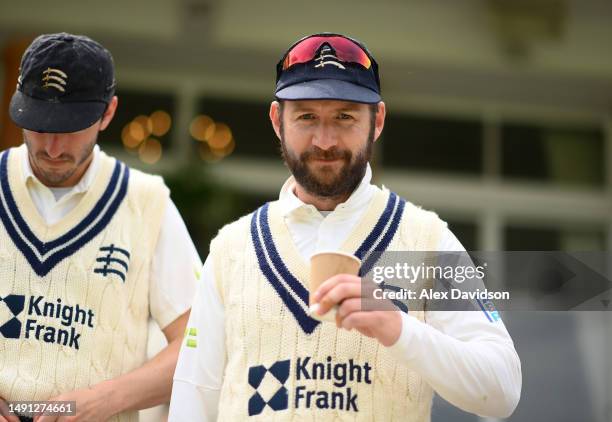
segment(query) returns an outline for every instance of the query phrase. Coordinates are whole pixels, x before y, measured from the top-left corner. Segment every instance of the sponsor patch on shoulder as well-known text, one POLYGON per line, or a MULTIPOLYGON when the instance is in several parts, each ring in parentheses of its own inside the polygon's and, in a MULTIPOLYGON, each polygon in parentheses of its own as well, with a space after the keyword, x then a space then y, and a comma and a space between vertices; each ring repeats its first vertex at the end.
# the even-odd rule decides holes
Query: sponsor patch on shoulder
POLYGON ((493 323, 496 322, 501 321, 501 317, 499 313, 496 309, 492 301, 490 300, 484 300, 476 299, 481 309, 489 321, 493 323))

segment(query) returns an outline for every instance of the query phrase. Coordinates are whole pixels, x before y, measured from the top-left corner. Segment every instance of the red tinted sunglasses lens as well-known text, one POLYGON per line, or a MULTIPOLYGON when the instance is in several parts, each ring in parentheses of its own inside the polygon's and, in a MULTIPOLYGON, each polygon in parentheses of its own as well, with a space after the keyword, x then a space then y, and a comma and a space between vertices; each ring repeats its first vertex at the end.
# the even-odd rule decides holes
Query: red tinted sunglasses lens
POLYGON ((324 37, 311 37, 300 42, 291 49, 287 54, 283 62, 283 71, 296 64, 308 62, 313 59, 316 52, 325 41, 324 37))
POLYGON ((329 37, 323 36, 316 36, 305 39, 292 48, 287 54, 283 62, 283 71, 296 64, 303 63, 313 60, 318 49, 325 43, 329 44, 336 52, 337 58, 344 62, 358 63, 367 69, 371 67, 371 60, 362 48, 352 41, 346 38, 338 36, 333 36, 329 37))

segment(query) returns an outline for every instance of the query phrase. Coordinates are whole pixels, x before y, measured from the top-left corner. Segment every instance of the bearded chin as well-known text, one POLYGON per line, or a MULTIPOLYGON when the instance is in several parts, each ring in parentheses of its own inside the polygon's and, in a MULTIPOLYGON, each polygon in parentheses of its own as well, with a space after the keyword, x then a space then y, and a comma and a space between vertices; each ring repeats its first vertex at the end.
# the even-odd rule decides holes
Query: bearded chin
POLYGON ((287 166, 299 185, 309 193, 318 197, 330 199, 348 197, 356 188, 364 177, 369 160, 371 156, 372 143, 369 139, 365 148, 357 153, 353 158, 351 155, 345 156, 345 162, 340 171, 335 175, 315 174, 308 166, 308 154, 303 154, 299 158, 286 148, 285 140, 281 140, 283 158, 287 166))

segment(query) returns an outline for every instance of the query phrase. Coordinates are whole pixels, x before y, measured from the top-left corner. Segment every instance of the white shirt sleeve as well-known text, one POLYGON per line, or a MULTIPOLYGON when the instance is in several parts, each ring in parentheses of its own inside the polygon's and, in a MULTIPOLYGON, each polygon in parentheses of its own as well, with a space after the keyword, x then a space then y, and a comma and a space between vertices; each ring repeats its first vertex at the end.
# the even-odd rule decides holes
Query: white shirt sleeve
MULTIPOLYGON (((402 329, 399 340, 389 349, 396 358, 420 374, 441 397, 463 410, 483 416, 492 417, 507 417, 513 412, 519 401, 522 381, 521 364, 509 334, 501 320, 491 322, 484 313, 479 311, 428 311, 425 316, 425 324, 409 314, 402 313, 402 329)), ((466 251, 450 230, 446 229, 440 244, 440 251, 466 251)))
POLYGON ((187 334, 182 344, 174 377, 169 416, 169 422, 195 421, 208 422, 217 421, 218 405, 226 361, 224 322, 224 308, 215 284, 212 260, 208 257, 205 262, 187 327, 187 334))
POLYGON ((149 293, 150 312, 153 318, 162 329, 188 310, 191 306, 202 265, 198 254, 180 214, 172 200, 168 199, 157 244, 151 266, 151 281, 149 293))

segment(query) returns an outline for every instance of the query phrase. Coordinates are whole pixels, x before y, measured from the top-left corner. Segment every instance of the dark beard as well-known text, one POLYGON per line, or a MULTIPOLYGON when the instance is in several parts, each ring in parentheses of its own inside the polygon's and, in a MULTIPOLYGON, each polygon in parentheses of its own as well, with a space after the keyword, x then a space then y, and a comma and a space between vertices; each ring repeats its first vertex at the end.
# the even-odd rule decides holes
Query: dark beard
POLYGON ((286 148, 283 131, 281 129, 281 147, 283 159, 299 185, 312 195, 323 198, 333 199, 347 197, 355 190, 363 178, 372 154, 374 131, 370 131, 365 148, 358 152, 354 158, 352 153, 348 150, 340 150, 334 147, 326 151, 314 146, 305 151, 297 157, 286 148), (340 159, 345 163, 337 175, 331 175, 331 169, 327 175, 324 169, 318 174, 313 173, 308 166, 308 162, 314 159, 340 159))

